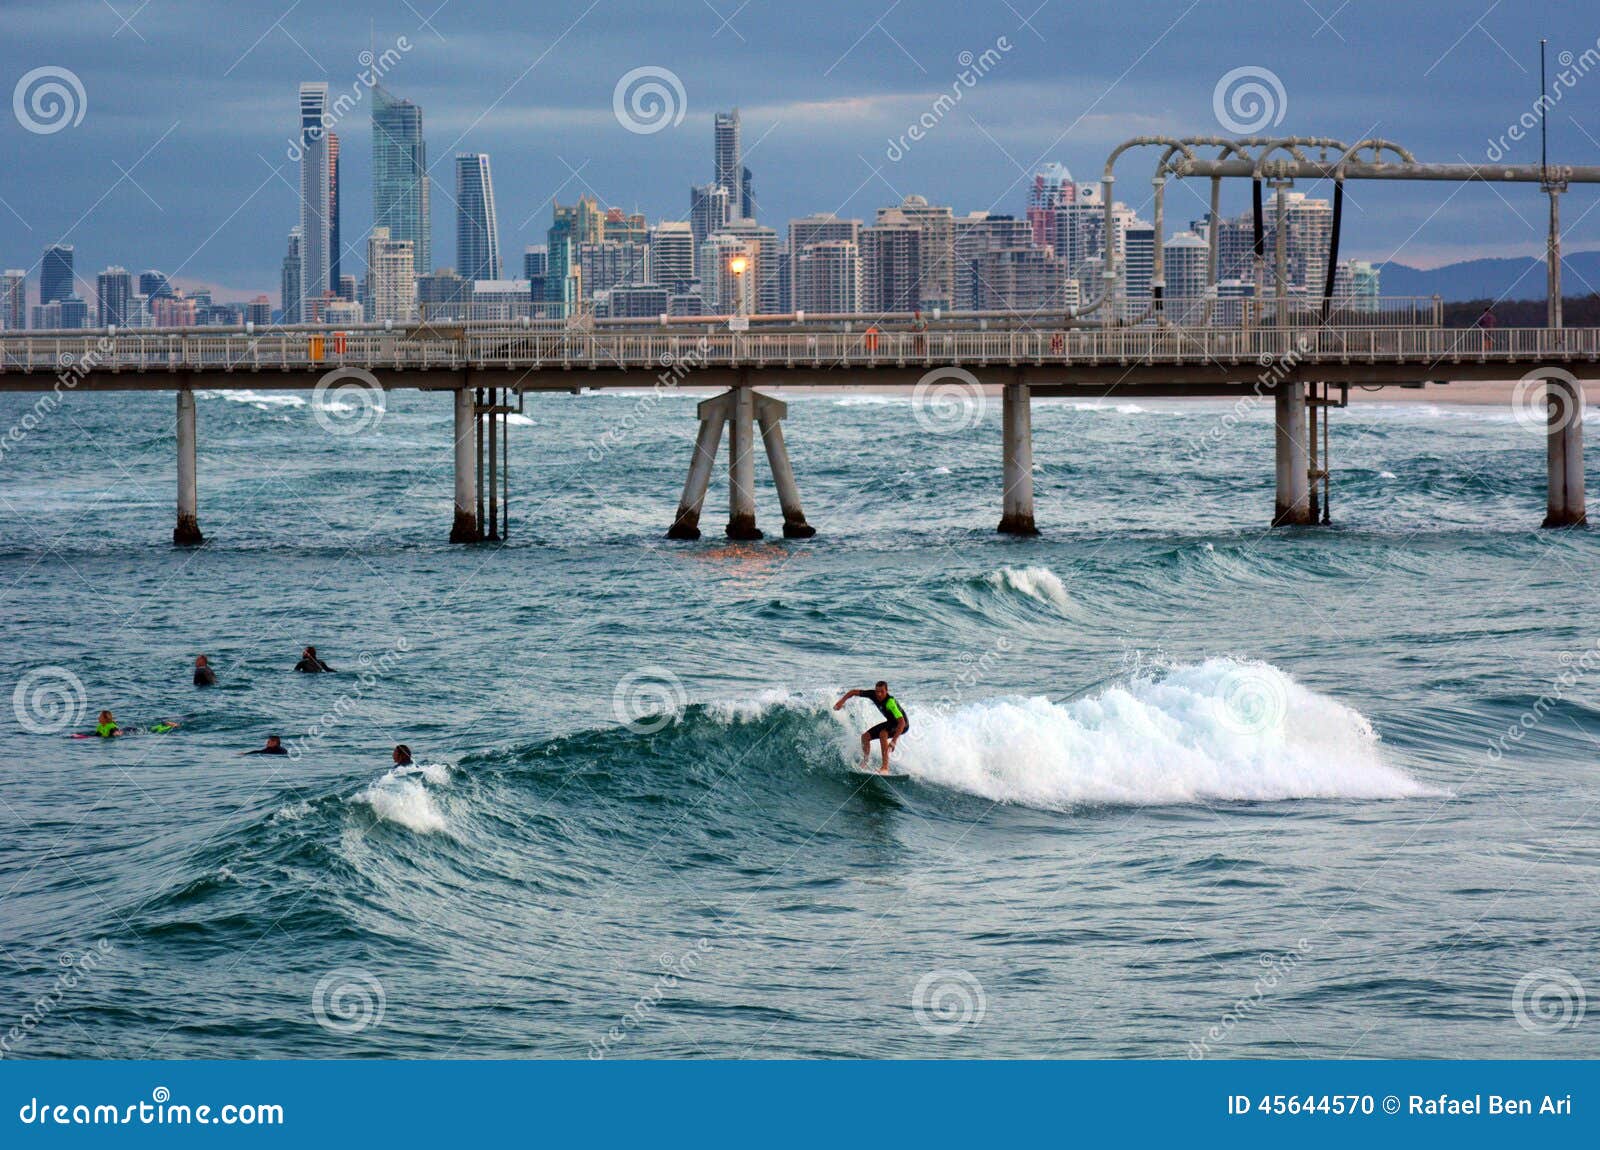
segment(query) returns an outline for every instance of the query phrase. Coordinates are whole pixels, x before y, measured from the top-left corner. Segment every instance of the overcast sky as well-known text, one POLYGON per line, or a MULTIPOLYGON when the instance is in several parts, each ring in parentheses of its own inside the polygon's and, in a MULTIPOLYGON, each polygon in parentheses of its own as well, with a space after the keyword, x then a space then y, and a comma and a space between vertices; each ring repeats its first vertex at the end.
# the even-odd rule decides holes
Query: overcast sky
MULTIPOLYGON (((160 268, 231 298, 276 291, 286 232, 297 218, 298 170, 285 154, 296 132, 298 83, 326 79, 335 93, 356 91, 369 44, 393 60, 384 86, 422 106, 434 179, 434 263, 454 263, 453 154, 461 149, 491 153, 507 270, 519 270, 523 246, 544 241, 552 197, 568 203, 581 194, 656 218, 684 218, 690 185, 712 178, 712 114, 738 104, 763 221, 783 230, 789 217, 821 210, 865 218, 911 192, 958 210, 1023 211, 1028 176, 1042 161, 1064 162, 1078 179, 1097 178, 1111 146, 1136 133, 1219 133, 1218 82, 1238 68, 1269 71, 1282 86, 1282 101, 1266 82, 1277 133, 1396 139, 1424 159, 1480 162, 1538 96, 1538 37, 1549 37, 1552 72, 1596 46, 1600 20, 1592 5, 1525 0, 1421 5, 1387 0, 1315 0, 1075 3, 1033 0, 746 0, 515 0, 197 2, 193 0, 0 0, 0 72, 14 105, 0 120, 0 266, 36 268, 42 247, 57 240, 76 244, 80 276, 113 264, 160 268), (658 131, 631 131, 613 109, 620 79, 636 69, 664 70, 673 113, 658 131), (70 71, 66 120, 28 105, 41 68, 70 71), (936 120, 922 140, 893 145, 927 112, 936 120), (932 101, 955 87, 962 100, 939 115, 932 101)), ((1477 255, 1540 254, 1546 206, 1534 187, 1352 186, 1346 225, 1347 254, 1426 266, 1477 255)), ((1553 159, 1600 163, 1600 68, 1577 78, 1550 117, 1553 159)), ((371 227, 369 97, 335 126, 344 141, 342 226, 347 249, 371 227)), ((1579 187, 1564 202, 1570 250, 1600 246, 1598 192, 1579 187)), ((1118 197, 1143 208, 1155 155, 1144 152, 1119 165, 1118 197)), ((1178 225, 1204 211, 1199 183, 1168 198, 1178 225)), ((1506 159, 1537 161, 1537 137, 1510 144, 1506 159)), ((1245 124, 1255 109, 1231 110, 1224 96, 1223 115, 1245 124)))

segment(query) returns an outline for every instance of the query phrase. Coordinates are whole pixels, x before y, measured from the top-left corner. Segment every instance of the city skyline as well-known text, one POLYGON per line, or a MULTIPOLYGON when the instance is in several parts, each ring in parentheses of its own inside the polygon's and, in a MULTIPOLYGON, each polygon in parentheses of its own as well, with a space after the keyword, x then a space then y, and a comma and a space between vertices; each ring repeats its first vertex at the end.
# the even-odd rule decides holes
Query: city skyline
MULTIPOLYGON (((1392 19, 1355 4, 1326 27, 1308 12, 1279 18, 1243 5, 1209 4, 1163 28, 1142 28, 1132 15, 1041 10, 1024 26, 1004 7, 956 21, 934 19, 936 4, 896 10, 875 30, 871 15, 819 7, 809 36, 780 35, 778 14, 747 9, 730 30, 648 6, 625 25, 574 9, 510 21, 506 32, 488 38, 457 13, 438 16, 439 34, 370 5, 291 17, 284 29, 242 18, 232 40, 203 28, 184 3, 145 13, 117 39, 134 45, 142 92, 169 90, 158 61, 183 61, 188 94, 162 114, 119 105, 111 94, 135 66, 112 38, 117 20, 43 23, 44 7, 26 4, 0 12, 5 73, 12 81, 44 61, 74 69, 90 104, 81 125, 47 136, 29 134, 7 117, 0 134, 29 160, 0 187, 0 264, 29 267, 47 242, 58 238, 96 254, 80 275, 116 263, 172 267, 178 283, 214 285, 219 298, 247 298, 275 284, 297 175, 284 159, 284 67, 347 92, 378 15, 377 48, 410 38, 384 83, 426 111, 434 180, 450 191, 449 157, 461 149, 494 155, 506 251, 543 241, 551 200, 594 194, 602 203, 663 220, 684 218, 683 187, 708 181, 702 143, 718 110, 741 109, 744 157, 758 178, 761 217, 776 222, 830 210, 862 218, 912 192, 965 209, 1021 210, 1027 172, 1051 159, 1090 179, 1115 140, 1145 131, 1216 131, 1212 88, 1231 66, 1272 66, 1287 87, 1288 114, 1276 130, 1359 135, 1373 127, 1432 159, 1479 158, 1530 105, 1537 66, 1533 26, 1551 36, 1552 57, 1592 46, 1592 33, 1554 4, 1486 17, 1483 31, 1418 23, 1406 60, 1423 43, 1433 68, 1395 73, 1392 19), (686 90, 683 120, 653 134, 628 133, 612 116, 612 86, 631 68, 654 63, 675 72, 686 90), (958 71, 961 53, 981 53, 1003 35, 1013 49, 899 162, 884 155, 958 71), (208 172, 207 195, 195 198, 182 176, 199 168, 208 172), (1286 55, 1282 23, 1313 47, 1286 55), (1448 108, 1425 97, 1451 90, 1448 108), (289 36, 315 47, 309 61, 289 36)), ((1462 256, 1536 253, 1538 206, 1517 207, 1530 226, 1489 226, 1503 207, 1488 188, 1450 198, 1374 188, 1351 221, 1350 254, 1429 266, 1462 256)), ((364 250, 373 178, 367 148, 350 146, 350 128, 365 132, 371 109, 358 108, 346 128, 340 178, 349 253, 364 250)), ((1597 97, 1580 85, 1552 118, 1555 155, 1579 159, 1595 147, 1579 129, 1597 97)), ((1569 251, 1596 246, 1600 227, 1580 210, 1570 213, 1569 251)), ((430 228, 453 230, 453 208, 434 186, 430 228)), ((1524 140, 1517 155, 1536 159, 1537 143, 1524 140)))

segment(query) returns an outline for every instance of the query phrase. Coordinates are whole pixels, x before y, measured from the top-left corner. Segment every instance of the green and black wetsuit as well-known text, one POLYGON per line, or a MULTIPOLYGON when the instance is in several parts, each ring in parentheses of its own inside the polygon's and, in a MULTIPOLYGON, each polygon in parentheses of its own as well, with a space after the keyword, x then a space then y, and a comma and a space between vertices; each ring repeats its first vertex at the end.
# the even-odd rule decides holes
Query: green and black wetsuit
POLYGON ((873 689, 858 691, 858 694, 876 706, 884 717, 885 721, 872 727, 866 733, 872 740, 886 734, 892 738, 896 736, 896 730, 903 719, 906 725, 902 734, 909 730, 909 720, 901 706, 893 695, 888 695, 880 702, 876 697, 873 689))

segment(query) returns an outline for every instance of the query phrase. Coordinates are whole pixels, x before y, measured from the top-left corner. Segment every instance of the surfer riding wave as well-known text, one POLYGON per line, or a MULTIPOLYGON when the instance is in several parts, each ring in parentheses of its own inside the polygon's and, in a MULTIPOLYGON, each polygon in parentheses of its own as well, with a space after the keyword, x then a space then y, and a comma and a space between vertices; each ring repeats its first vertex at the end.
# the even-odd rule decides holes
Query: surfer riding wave
POLYGON ((872 741, 878 741, 882 754, 882 764, 878 773, 890 774, 889 759, 890 752, 895 749, 898 740, 909 728, 908 718, 900 704, 890 693, 887 682, 879 680, 871 690, 853 689, 846 692, 834 705, 834 710, 840 710, 849 699, 856 697, 866 698, 874 704, 883 716, 884 721, 872 727, 861 735, 862 758, 857 770, 864 770, 870 758, 872 741))

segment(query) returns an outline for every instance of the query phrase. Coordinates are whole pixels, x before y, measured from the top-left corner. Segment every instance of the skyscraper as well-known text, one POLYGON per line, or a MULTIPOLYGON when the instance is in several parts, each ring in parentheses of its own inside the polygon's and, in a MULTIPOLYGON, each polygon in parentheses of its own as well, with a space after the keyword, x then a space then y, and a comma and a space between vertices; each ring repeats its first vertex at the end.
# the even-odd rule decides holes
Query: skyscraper
POLYGON ((552 318, 567 318, 579 307, 585 295, 581 279, 581 249, 583 244, 600 242, 604 235, 604 217, 594 197, 582 196, 572 207, 553 203, 553 223, 547 234, 547 268, 544 299, 559 306, 552 318))
POLYGON ((340 284, 342 248, 341 244, 339 186, 340 180, 340 141, 338 135, 330 130, 327 134, 328 139, 329 191, 329 288, 337 293, 340 284))
POLYGON ((115 326, 126 327, 134 323, 133 296, 133 278, 127 270, 119 266, 110 266, 100 273, 97 279, 97 294, 98 300, 97 325, 101 327, 115 326))
POLYGON ((19 331, 26 328, 26 272, 22 270, 8 269, 0 277, 0 330, 19 331))
POLYGON ((170 297, 173 293, 167 276, 161 271, 154 269, 149 269, 139 273, 138 290, 140 294, 151 300, 162 297, 170 297))
MULTIPOLYGON (((812 297, 801 291, 801 275, 800 260, 807 246, 840 241, 856 245, 859 240, 861 221, 857 219, 841 219, 831 213, 819 213, 790 220, 788 232, 788 248, 790 256, 790 295, 793 308, 801 310, 838 310, 821 308, 814 302, 801 302, 812 297)), ((859 252, 854 255, 856 273, 859 277, 859 252)), ((859 287, 853 295, 859 301, 859 287)), ((836 252, 833 258, 840 258, 836 252)))
POLYGON ((326 82, 307 82, 300 85, 301 147, 300 277, 297 301, 320 298, 332 288, 331 217, 330 197, 332 189, 328 134, 324 125, 329 88, 326 82))
POLYGON ((414 318, 416 291, 414 255, 410 241, 392 239, 388 227, 374 227, 369 235, 367 254, 367 300, 366 317, 369 322, 405 322, 414 318))
POLYGON ((731 219, 731 203, 727 189, 716 183, 691 187, 691 198, 689 220, 696 248, 700 247, 710 235, 722 229, 731 219))
POLYGON ((922 230, 898 212, 881 212, 873 225, 863 228, 860 234, 860 259, 862 290, 862 310, 876 314, 913 311, 921 306, 919 270, 922 262, 921 248, 922 230))
POLYGON ((695 278, 695 242, 690 224, 684 221, 661 222, 650 233, 651 278, 671 294, 682 293, 695 278))
POLYGON ((290 230, 286 254, 282 266, 280 297, 282 322, 286 324, 299 324, 302 320, 304 295, 302 290, 303 258, 302 230, 297 226, 290 230))
POLYGON ((1163 262, 1164 278, 1163 311, 1173 322, 1182 325, 1200 324, 1204 317, 1204 307, 1209 265, 1209 244, 1194 232, 1184 230, 1168 238, 1163 245, 1163 262))
POLYGON ((716 113, 714 124, 714 146, 715 160, 714 183, 727 190, 730 218, 741 217, 744 202, 743 189, 743 173, 740 113, 736 107, 730 113, 716 113))
POLYGON ((502 277, 496 213, 489 156, 483 153, 459 153, 456 158, 457 182, 457 271, 466 280, 497 280, 502 277))
POLYGON ((757 217, 757 207, 753 189, 753 177, 751 171, 748 167, 743 167, 741 179, 741 213, 744 219, 755 220, 757 217))
POLYGON ((807 244, 793 256, 793 305, 796 310, 821 314, 836 313, 857 313, 860 309, 860 267, 858 245, 853 241, 838 239, 807 244))
POLYGON ((40 306, 70 298, 74 295, 74 246, 67 244, 54 244, 46 247, 40 267, 40 306))
POLYGON ((373 224, 389 228, 392 239, 412 242, 416 273, 420 275, 431 271, 430 182, 428 176, 422 112, 417 104, 394 97, 380 85, 373 88, 372 134, 373 224))

